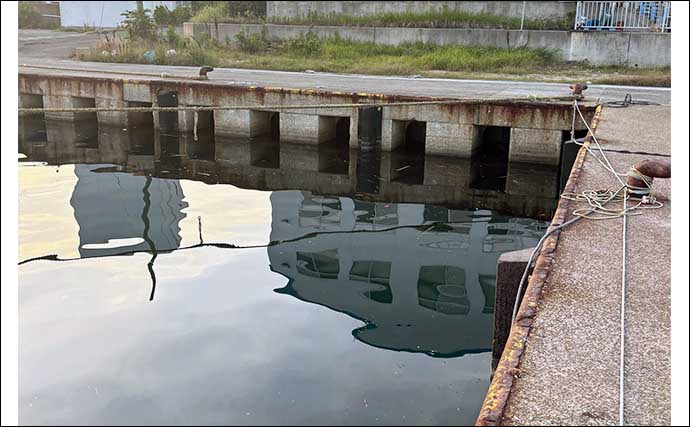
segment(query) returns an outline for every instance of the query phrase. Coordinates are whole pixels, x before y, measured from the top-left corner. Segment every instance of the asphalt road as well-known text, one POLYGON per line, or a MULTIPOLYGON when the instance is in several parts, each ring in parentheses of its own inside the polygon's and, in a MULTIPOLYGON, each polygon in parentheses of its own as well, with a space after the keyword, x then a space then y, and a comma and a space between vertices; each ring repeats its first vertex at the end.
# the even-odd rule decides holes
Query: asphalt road
MULTIPOLYGON (((461 98, 493 98, 522 97, 530 95, 543 96, 560 96, 569 94, 567 85, 559 83, 445 79, 384 76, 350 75, 326 73, 290 72, 219 68, 209 74, 211 81, 222 83, 306 89, 304 88, 349 92, 362 92, 417 96, 435 96, 461 98)), ((73 48, 94 46, 99 34, 62 33, 45 30, 19 30, 19 57, 20 71, 47 72, 51 70, 24 68, 21 64, 73 68, 103 75, 117 75, 118 71, 129 73, 166 73, 180 75, 197 75, 198 67, 183 67, 131 64, 113 64, 75 61, 68 59, 73 48)), ((585 93, 589 100, 600 98, 605 101, 623 100, 626 94, 631 94, 634 100, 646 100, 670 106, 670 88, 655 88, 605 85, 591 85, 585 93)), ((74 71, 61 71, 66 74, 74 74, 74 71)))
POLYGON ((19 60, 21 64, 23 59, 30 58, 54 59, 59 58, 67 59, 71 57, 75 48, 82 47, 93 47, 100 37, 100 33, 79 33, 48 30, 32 29, 20 29, 18 32, 18 44, 19 60))

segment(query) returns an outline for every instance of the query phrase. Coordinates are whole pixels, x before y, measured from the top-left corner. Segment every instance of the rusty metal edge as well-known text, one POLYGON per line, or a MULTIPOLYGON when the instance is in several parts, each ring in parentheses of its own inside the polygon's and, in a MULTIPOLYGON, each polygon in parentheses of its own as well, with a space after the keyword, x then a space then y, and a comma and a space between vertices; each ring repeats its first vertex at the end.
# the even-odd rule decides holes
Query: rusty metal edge
MULTIPOLYGON (((480 426, 496 426, 501 424, 504 412, 518 369, 535 316, 543 287, 550 275, 550 269, 555 257, 561 230, 555 232, 545 240, 536 262, 522 301, 517 314, 515 323, 512 327, 506 345, 483 403, 475 425, 480 426)), ((563 192, 573 192, 580 176, 587 152, 586 148, 582 146, 579 151, 563 192)), ((563 224, 571 211, 572 201, 561 198, 551 223, 549 229, 563 224)), ((592 132, 588 133, 585 142, 586 146, 590 144, 597 127, 602 107, 600 103, 596 108, 591 124, 592 132)))

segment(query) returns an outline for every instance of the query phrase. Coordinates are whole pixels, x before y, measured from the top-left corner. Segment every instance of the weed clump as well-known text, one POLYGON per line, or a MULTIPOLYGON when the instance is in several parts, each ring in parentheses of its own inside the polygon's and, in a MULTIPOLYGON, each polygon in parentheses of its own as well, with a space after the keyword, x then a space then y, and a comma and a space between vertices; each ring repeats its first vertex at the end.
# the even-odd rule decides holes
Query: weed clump
POLYGON ((310 29, 306 34, 302 32, 296 37, 287 41, 287 52, 293 55, 307 57, 312 57, 321 53, 324 46, 324 41, 321 39, 310 29))

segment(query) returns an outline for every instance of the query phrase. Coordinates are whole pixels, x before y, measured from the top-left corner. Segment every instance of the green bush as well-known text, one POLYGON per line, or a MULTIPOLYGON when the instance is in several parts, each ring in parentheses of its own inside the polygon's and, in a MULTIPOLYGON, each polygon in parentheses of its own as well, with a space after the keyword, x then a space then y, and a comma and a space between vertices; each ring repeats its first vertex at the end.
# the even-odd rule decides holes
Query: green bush
POLYGON ((177 26, 182 25, 182 23, 189 20, 192 16, 192 10, 190 6, 181 6, 171 10, 166 7, 168 6, 158 6, 154 9, 153 18, 157 25, 162 28, 170 26, 177 26))
POLYGON ((124 19, 119 26, 126 31, 131 40, 153 40, 157 39, 157 27, 155 21, 149 16, 150 10, 148 9, 138 9, 124 12, 120 15, 124 17, 124 19))
POLYGON ((199 23, 205 23, 222 22, 228 15, 228 2, 208 2, 211 3, 206 5, 197 12, 191 19, 192 22, 199 23))
POLYGON ((302 33, 298 36, 287 41, 287 49, 289 53, 306 57, 314 56, 322 52, 324 44, 324 41, 322 40, 310 29, 306 34, 302 33))
POLYGON ((239 15, 250 16, 262 18, 266 16, 266 1, 230 1, 228 8, 228 14, 232 16, 239 15))
POLYGON ((196 65, 217 67, 219 64, 219 60, 214 49, 210 47, 208 43, 201 42, 193 38, 186 46, 185 52, 188 56, 191 63, 196 65))
POLYGON ((165 41, 168 45, 172 47, 176 47, 181 45, 182 39, 177 33, 172 25, 170 25, 167 29, 165 36, 165 41))
POLYGON ((265 26, 260 33, 256 33, 250 34, 246 33, 244 27, 235 37, 238 48, 243 52, 253 54, 266 52, 270 46, 270 44, 267 39, 267 31, 265 26))

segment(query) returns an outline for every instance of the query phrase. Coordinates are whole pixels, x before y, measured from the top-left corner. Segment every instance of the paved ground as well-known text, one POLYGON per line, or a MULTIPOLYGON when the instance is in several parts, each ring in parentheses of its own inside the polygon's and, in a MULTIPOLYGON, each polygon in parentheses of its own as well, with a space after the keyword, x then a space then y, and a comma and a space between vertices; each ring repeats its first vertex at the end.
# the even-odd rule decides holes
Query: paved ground
MULTIPOLYGON (((619 388, 620 300, 622 270, 622 220, 592 221, 583 220, 565 229, 560 235, 555 261, 542 293, 538 311, 521 359, 518 378, 514 380, 504 414, 503 425, 610 425, 618 423, 619 388)), ((643 215, 628 218, 625 390, 625 418, 628 425, 670 425, 670 331, 671 179, 656 179, 653 186, 656 196, 665 204, 662 209, 645 211, 643 215)), ((600 138, 608 137, 620 149, 670 152, 669 138, 658 144, 660 136, 669 131, 668 122, 646 126, 634 124, 637 119, 648 125, 661 115, 668 117, 668 111, 641 110, 637 107, 624 109, 603 109, 600 138)), ((592 156, 587 156, 575 191, 608 188, 617 189, 619 184, 592 156)), ((634 162, 656 156, 608 152, 607 156, 617 171, 624 173, 634 162)))
MULTIPOLYGON (((234 69, 218 69, 209 74, 212 81, 263 86, 298 88, 308 88, 350 92, 364 92, 419 96, 438 96, 464 98, 501 98, 533 95, 544 96, 560 96, 569 94, 568 85, 553 83, 442 79, 425 78, 417 79, 402 77, 347 75, 320 73, 286 72, 234 69)), ((57 58, 66 58, 64 50, 92 46, 98 35, 74 35, 70 33, 53 32, 55 37, 47 33, 37 35, 36 31, 20 30, 19 55, 19 64, 25 64, 79 68, 96 71, 118 71, 152 73, 166 72, 171 74, 198 75, 198 68, 127 64, 109 64, 71 61, 57 58), (70 35, 62 38, 55 38, 66 34, 70 35)), ((621 101, 627 92, 637 100, 647 100, 670 106, 670 89, 600 85, 591 85, 586 93, 589 99, 594 100, 601 95, 603 100, 621 101)), ((30 70, 21 66, 20 70, 30 70)), ((30 71, 40 72, 39 68, 30 71)))
POLYGON ((18 32, 18 41, 19 63, 28 58, 39 58, 43 59, 54 58, 71 58, 75 48, 94 46, 101 34, 96 33, 83 33, 65 32, 49 30, 31 29, 20 29, 18 32))
POLYGON ((596 134, 603 147, 612 150, 623 150, 667 155, 671 155, 671 106, 631 106, 626 108, 604 107, 596 134))

